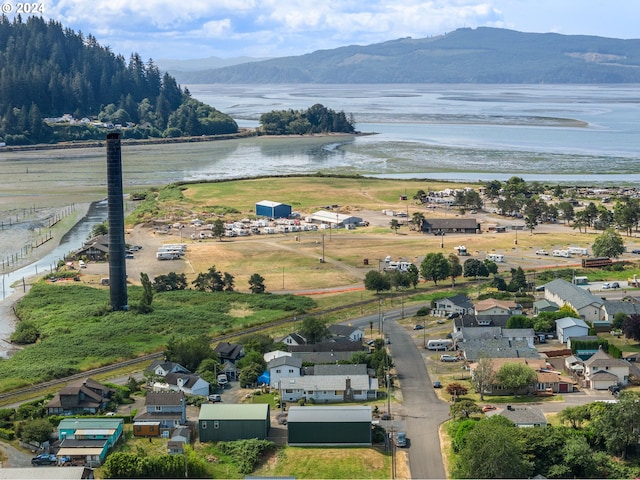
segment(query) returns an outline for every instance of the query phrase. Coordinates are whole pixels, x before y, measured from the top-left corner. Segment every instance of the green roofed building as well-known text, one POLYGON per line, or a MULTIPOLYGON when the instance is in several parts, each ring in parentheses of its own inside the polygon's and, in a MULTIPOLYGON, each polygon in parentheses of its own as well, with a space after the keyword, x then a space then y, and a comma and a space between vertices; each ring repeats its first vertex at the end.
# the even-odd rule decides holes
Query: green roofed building
POLYGON ((226 404, 214 403, 214 404, 201 404, 198 425, 199 438, 201 442, 218 441, 230 441, 255 438, 267 439, 270 428, 270 408, 268 404, 226 404))
POLYGON ((296 446, 343 446, 347 445, 354 446, 370 446, 372 442, 372 415, 370 406, 307 406, 301 407, 293 406, 289 408, 287 423, 289 445, 296 446))

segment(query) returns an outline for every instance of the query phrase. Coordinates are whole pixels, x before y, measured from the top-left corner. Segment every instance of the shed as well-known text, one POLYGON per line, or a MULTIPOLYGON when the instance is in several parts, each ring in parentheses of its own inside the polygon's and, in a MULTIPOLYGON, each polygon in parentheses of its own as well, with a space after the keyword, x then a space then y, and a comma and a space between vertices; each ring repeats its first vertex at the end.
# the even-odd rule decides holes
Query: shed
POLYGON ((227 404, 216 403, 212 404, 201 404, 198 422, 198 429, 200 442, 215 441, 228 441, 257 438, 266 440, 270 429, 270 408, 268 404, 227 404))
POLYGON ((292 211, 292 206, 281 203, 267 200, 264 200, 257 203, 255 207, 257 216, 262 216, 270 218, 287 218, 291 215, 292 211))
POLYGON ((160 426, 161 426, 159 421, 136 421, 133 425, 133 432, 134 436, 152 437, 156 437, 160 435, 160 426))
POLYGON ((293 406, 289 408, 287 424, 289 445, 302 446, 344 446, 348 445, 357 446, 368 446, 372 445, 371 406, 309 406, 301 407, 293 406))

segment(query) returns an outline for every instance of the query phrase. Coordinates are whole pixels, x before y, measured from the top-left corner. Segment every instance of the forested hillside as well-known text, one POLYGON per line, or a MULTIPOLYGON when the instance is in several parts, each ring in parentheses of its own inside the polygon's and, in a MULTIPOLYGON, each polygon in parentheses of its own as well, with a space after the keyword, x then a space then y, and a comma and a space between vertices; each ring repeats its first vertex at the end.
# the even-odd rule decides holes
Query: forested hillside
POLYGON ((152 60, 145 62, 136 54, 132 54, 128 63, 122 55, 115 55, 109 48, 99 45, 93 36, 75 32, 55 22, 32 16, 25 23, 18 17, 12 23, 3 15, 0 19, 0 141, 9 144, 47 143, 67 140, 104 138, 107 128, 120 128, 124 138, 145 138, 150 137, 236 133, 237 125, 230 117, 191 98, 188 91, 181 88, 173 77, 160 71, 152 60))
POLYGON ((192 83, 478 83, 543 83, 548 84, 569 83, 584 84, 607 83, 640 83, 640 39, 625 40, 591 36, 530 33, 483 27, 474 29, 462 28, 445 35, 420 39, 404 38, 367 46, 352 45, 330 50, 322 50, 296 57, 286 57, 199 72, 176 72, 180 81, 192 83))

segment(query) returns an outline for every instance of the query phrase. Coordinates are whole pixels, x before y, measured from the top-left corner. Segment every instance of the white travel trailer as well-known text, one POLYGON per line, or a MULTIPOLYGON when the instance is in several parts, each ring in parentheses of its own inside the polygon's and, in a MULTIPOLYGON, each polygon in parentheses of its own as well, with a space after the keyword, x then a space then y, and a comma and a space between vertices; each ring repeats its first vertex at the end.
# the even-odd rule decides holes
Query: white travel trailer
POLYGON ((497 263, 501 263, 504 262, 504 255, 500 254, 487 254, 486 259, 497 263))
POLYGON ((552 256, 557 257, 570 258, 571 256, 570 252, 567 250, 553 250, 552 252, 552 256))
POLYGON ((568 247, 567 251, 572 255, 587 256, 589 255, 589 252, 587 248, 577 247, 568 247))
POLYGON ((432 350, 446 350, 450 349, 453 345, 453 341, 450 339, 438 339, 434 340, 429 340, 427 343, 427 349, 432 350))

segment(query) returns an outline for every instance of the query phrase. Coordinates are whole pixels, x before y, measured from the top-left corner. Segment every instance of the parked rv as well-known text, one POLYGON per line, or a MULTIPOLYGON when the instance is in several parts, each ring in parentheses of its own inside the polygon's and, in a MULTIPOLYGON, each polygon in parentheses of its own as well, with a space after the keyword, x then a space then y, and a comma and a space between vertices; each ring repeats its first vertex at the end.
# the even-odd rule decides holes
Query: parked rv
POLYGON ((428 340, 426 348, 430 350, 447 350, 453 346, 453 341, 450 339, 438 339, 434 340, 428 340))
POLYGON ((569 258, 572 256, 571 255, 568 250, 553 250, 552 252, 552 256, 557 257, 569 258))
POLYGON ((500 254, 487 254, 486 259, 497 263, 501 263, 504 262, 504 255, 500 254))

